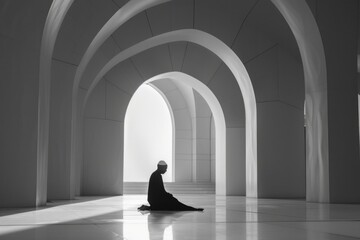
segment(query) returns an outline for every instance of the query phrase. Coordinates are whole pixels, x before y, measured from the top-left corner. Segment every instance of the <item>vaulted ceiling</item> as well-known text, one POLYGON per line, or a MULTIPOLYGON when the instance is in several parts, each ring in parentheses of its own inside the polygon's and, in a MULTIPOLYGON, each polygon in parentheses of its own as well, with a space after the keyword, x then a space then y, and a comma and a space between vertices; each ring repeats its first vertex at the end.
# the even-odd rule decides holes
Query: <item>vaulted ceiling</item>
MULTIPOLYGON (((286 21, 270 0, 172 0, 141 12, 126 22, 111 35, 102 46, 95 57, 100 62, 106 62, 121 51, 139 42, 160 34, 179 29, 197 29, 208 33, 218 38, 230 47, 238 56, 248 69, 250 76, 258 74, 252 63, 264 57, 268 59, 263 64, 268 66, 269 71, 263 74, 276 76, 276 65, 270 59, 276 59, 279 51, 285 51, 298 63, 301 70, 301 60, 295 39, 286 21)), ((119 64, 103 77, 131 95, 143 81, 157 74, 170 71, 180 71, 188 74, 208 85, 223 102, 236 102, 241 104, 236 108, 228 110, 228 114, 234 116, 232 122, 244 122, 244 113, 241 93, 233 75, 228 68, 218 57, 208 50, 196 44, 187 42, 175 42, 151 48, 119 64), (219 89, 218 85, 227 86, 219 89), (126 82, 122 79, 132 79, 126 82)), ((120 0, 89 0, 87 1, 74 1, 61 27, 53 56, 54 60, 61 61, 78 66, 88 46, 104 24, 128 1, 120 0)), ((260 90, 276 83, 270 77, 268 81, 253 82, 254 88, 260 90)), ((268 101, 267 95, 260 94, 257 101, 268 101)), ((79 87, 87 89, 89 84, 86 78, 79 87)), ((303 101, 296 100, 291 104, 302 107, 303 101)), ((303 83, 293 83, 297 86, 302 89, 303 83)))

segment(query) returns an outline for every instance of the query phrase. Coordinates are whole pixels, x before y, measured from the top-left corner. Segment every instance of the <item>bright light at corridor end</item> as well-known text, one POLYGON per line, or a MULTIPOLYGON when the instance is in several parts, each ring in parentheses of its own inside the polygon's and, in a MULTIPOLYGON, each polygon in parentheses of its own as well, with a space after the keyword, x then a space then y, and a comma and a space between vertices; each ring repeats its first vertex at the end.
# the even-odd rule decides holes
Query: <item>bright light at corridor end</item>
POLYGON ((157 167, 158 160, 165 160, 168 165, 168 170, 163 176, 163 180, 167 182, 172 181, 173 177, 172 169, 173 133, 172 118, 167 104, 162 96, 152 87, 146 84, 142 84, 138 89, 133 96, 128 106, 125 118, 124 135, 124 182, 148 182, 150 175, 157 167))

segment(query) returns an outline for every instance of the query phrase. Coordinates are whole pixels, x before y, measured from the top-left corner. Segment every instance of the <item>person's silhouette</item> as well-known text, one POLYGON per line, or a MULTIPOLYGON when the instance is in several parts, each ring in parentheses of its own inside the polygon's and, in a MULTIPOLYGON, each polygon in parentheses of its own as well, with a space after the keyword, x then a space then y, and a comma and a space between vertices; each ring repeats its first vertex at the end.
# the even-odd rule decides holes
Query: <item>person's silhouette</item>
MULTIPOLYGON (((164 187, 162 178, 161 174, 164 174, 167 170, 167 166, 166 162, 161 160, 157 166, 157 170, 153 172, 150 178, 149 182, 148 191, 148 195, 147 199, 150 204, 150 208, 146 210, 158 210, 181 211, 203 211, 203 208, 195 208, 184 204, 179 201, 171 194, 167 192, 164 187)), ((141 206, 138 210, 143 210, 141 206)))

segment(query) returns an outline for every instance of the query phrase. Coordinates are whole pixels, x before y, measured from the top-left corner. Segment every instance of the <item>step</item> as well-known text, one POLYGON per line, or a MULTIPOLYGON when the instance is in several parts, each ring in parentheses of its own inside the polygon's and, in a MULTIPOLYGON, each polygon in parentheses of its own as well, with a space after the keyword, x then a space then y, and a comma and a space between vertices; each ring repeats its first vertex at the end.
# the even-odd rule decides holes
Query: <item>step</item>
MULTIPOLYGON (((215 185, 214 183, 202 182, 166 182, 165 181, 164 186, 166 190, 167 191, 174 194, 215 194, 215 185)), ((147 194, 148 183, 146 182, 125 182, 123 186, 123 193, 126 194, 147 194)))

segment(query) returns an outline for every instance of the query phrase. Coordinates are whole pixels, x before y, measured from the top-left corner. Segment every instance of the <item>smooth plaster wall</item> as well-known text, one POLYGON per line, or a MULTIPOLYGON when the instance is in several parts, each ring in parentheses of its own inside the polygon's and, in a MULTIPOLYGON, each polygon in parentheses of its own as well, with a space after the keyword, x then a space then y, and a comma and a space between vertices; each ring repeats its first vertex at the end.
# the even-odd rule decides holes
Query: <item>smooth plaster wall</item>
POLYGON ((203 182, 210 182, 211 180, 211 137, 210 133, 211 129, 211 111, 208 105, 202 96, 194 90, 194 94, 196 113, 193 119, 196 125, 196 133, 193 140, 195 142, 196 150, 194 154, 196 169, 196 181, 203 182))
POLYGON ((303 113, 285 104, 277 102, 269 102, 267 103, 258 104, 259 123, 259 132, 261 132, 261 137, 259 137, 258 144, 261 150, 259 153, 259 163, 258 167, 259 175, 259 197, 274 198, 305 198, 305 157, 304 148, 299 147, 304 145, 303 113))
POLYGON ((227 182, 226 186, 228 195, 235 195, 246 196, 246 178, 245 171, 246 167, 245 162, 245 155, 246 151, 245 146, 245 128, 226 128, 226 141, 227 143, 226 148, 227 166, 226 164, 227 172, 227 179, 226 177, 227 182))
POLYGON ((41 186, 37 186, 38 173, 46 177, 46 166, 39 166, 40 172, 38 172, 37 146, 38 130, 38 102, 40 47, 44 25, 51 2, 43 0, 35 1, 19 1, 5 0, 0 2, 1 21, 0 28, 0 71, 1 75, 0 86, 0 107, 2 116, 0 122, 0 190, 1 194, 0 207, 35 207, 37 203, 37 195, 46 200, 46 178, 41 182, 41 186))
POLYGON ((71 135, 71 102, 72 80, 76 70, 75 66, 61 61, 53 60, 52 65, 51 99, 50 106, 50 121, 49 126, 51 130, 49 136, 49 147, 48 170, 48 199, 52 200, 55 199, 71 199, 70 184, 70 173, 71 165, 70 154, 71 142, 67 141, 71 135))
MULTIPOLYGON (((78 148, 76 152, 76 157, 77 161, 75 161, 74 166, 73 173, 73 177, 72 181, 74 185, 74 195, 76 196, 80 196, 81 194, 83 170, 83 166, 84 140, 84 118, 81 114, 78 118, 78 136, 83 136, 78 138, 78 148)), ((79 104, 82 104, 86 94, 86 92, 84 89, 80 89, 79 92, 79 98, 83 101, 79 101, 78 105, 78 109, 81 109, 79 104)))
POLYGON ((83 178, 83 186, 82 193, 85 195, 115 195, 122 194, 123 186, 122 182, 123 174, 123 161, 122 163, 123 147, 122 143, 123 141, 123 124, 124 123, 110 120, 92 119, 85 119, 85 130, 84 146, 85 150, 84 155, 83 178))
POLYGON ((318 6, 316 18, 320 29, 326 54, 327 72, 328 79, 327 83, 328 111, 329 161, 329 182, 330 202, 360 202, 360 193, 358 190, 358 184, 360 181, 360 174, 358 123, 357 88, 357 51, 358 47, 357 34, 359 30, 357 9, 359 2, 355 0, 343 1, 329 0, 331 1, 319 0, 317 2, 318 6), (341 15, 347 17, 333 17, 341 15))
POLYGON ((123 165, 124 119, 126 108, 130 100, 130 96, 122 91, 111 82, 103 80, 98 84, 90 98, 86 108, 84 122, 83 158, 82 181, 82 186, 81 195, 112 195, 122 194, 123 184, 123 165))
POLYGON ((258 118, 258 196, 268 198, 305 198, 305 178, 306 180, 304 137, 304 112, 303 108, 304 96, 304 85, 301 64, 291 55, 287 53, 280 47, 275 47, 270 49, 246 64, 250 76, 256 93, 258 118))

